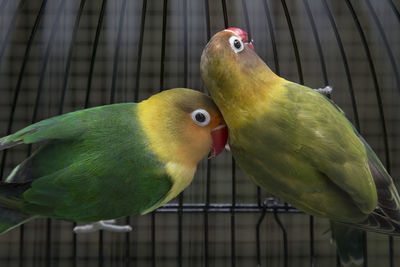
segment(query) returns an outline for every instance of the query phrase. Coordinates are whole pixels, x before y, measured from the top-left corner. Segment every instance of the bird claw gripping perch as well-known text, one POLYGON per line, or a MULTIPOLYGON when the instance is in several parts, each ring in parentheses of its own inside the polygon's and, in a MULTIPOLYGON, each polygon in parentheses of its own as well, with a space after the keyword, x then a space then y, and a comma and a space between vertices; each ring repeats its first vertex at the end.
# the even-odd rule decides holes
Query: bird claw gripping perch
POLYGON ((128 225, 114 225, 116 221, 114 220, 106 220, 104 221, 100 221, 90 224, 79 226, 74 227, 73 231, 76 233, 88 233, 95 232, 101 230, 103 230, 111 232, 128 232, 132 231, 132 227, 128 225))
POLYGON ((323 95, 328 96, 332 93, 333 89, 330 85, 327 86, 323 88, 321 88, 313 89, 319 93, 321 93, 323 95))

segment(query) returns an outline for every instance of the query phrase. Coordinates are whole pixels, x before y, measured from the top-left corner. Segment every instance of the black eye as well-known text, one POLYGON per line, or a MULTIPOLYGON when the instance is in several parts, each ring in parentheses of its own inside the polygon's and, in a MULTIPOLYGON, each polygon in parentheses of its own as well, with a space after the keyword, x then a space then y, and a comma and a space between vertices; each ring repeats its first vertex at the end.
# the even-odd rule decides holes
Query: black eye
POLYGON ((206 120, 206 116, 202 113, 198 113, 195 115, 195 119, 199 122, 204 122, 206 120))
POLYGON ((234 39, 234 46, 238 49, 242 48, 241 47, 241 42, 240 41, 236 39, 235 41, 234 39))
POLYGON ((207 126, 210 122, 211 118, 210 114, 205 110, 203 109, 197 109, 192 112, 191 115, 192 120, 198 125, 202 127, 203 127, 207 126))
POLYGON ((232 49, 235 53, 241 52, 244 48, 244 46, 242 40, 238 37, 234 35, 229 38, 229 42, 232 49))

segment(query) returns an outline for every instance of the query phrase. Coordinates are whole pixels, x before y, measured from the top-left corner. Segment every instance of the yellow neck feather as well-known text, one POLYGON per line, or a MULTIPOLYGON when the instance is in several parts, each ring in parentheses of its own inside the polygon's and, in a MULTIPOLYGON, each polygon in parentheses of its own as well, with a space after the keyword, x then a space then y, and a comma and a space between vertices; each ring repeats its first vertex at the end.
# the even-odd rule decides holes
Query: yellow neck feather
POLYGON ((279 95, 282 91, 281 89, 283 84, 288 82, 274 73, 264 64, 246 75, 241 75, 239 74, 231 78, 231 81, 226 84, 221 88, 216 84, 212 90, 209 90, 215 102, 220 109, 229 128, 232 129, 241 126, 250 120, 264 114, 268 109, 268 102, 279 95))

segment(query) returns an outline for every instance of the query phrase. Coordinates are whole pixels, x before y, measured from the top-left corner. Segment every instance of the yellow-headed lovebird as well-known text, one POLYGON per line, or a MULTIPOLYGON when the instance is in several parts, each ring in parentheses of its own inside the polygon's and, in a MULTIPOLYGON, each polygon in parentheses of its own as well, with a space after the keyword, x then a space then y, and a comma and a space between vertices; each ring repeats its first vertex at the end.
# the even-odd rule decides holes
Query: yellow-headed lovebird
POLYGON ((214 152, 211 156, 215 156, 223 150, 227 140, 227 129, 220 113, 210 97, 191 89, 177 88, 158 93, 139 103, 127 103, 108 105, 86 109, 47 119, 31 125, 15 133, 0 139, 0 149, 5 149, 21 144, 41 143, 40 147, 29 157, 13 169, 9 176, 0 185, 0 233, 3 233, 31 219, 39 217, 48 217, 78 222, 90 222, 112 219, 135 214, 146 214, 174 198, 191 183, 199 161, 213 148, 214 152))
POLYGON ((215 34, 204 49, 201 59, 201 75, 206 87, 224 117, 229 130, 229 144, 235 160, 244 171, 258 186, 311 215, 323 217, 367 230, 385 233, 400 233, 400 198, 391 178, 374 152, 344 115, 343 111, 322 94, 308 87, 285 80, 274 73, 255 52, 252 44, 247 41, 247 33, 237 28, 230 28, 215 34))

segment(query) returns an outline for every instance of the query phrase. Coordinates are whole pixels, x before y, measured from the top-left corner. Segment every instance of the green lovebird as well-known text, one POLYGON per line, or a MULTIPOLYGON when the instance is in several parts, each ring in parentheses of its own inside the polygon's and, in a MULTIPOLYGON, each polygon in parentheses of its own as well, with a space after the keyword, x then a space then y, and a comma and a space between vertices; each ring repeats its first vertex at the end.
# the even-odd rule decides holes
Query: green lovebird
POLYGON ((199 161, 213 149, 212 157, 221 152, 225 146, 228 132, 221 114, 209 96, 193 90, 181 88, 162 91, 139 103, 126 103, 101 106, 68 113, 41 121, 0 139, 0 150, 23 144, 40 143, 40 147, 29 157, 19 164, 0 185, 0 233, 3 233, 29 220, 40 217, 48 217, 78 222, 92 222, 112 219, 135 214, 146 214, 174 198, 191 183, 199 161))
POLYGON ((205 48, 201 58, 201 75, 206 87, 224 117, 229 130, 229 144, 236 162, 259 187, 311 215, 327 218, 336 223, 341 223, 362 229, 389 234, 400 234, 400 198, 391 177, 371 148, 345 116, 343 111, 322 94, 310 88, 286 80, 276 75, 254 51, 253 45, 248 42, 247 33, 237 28, 229 28, 214 35, 205 48))

